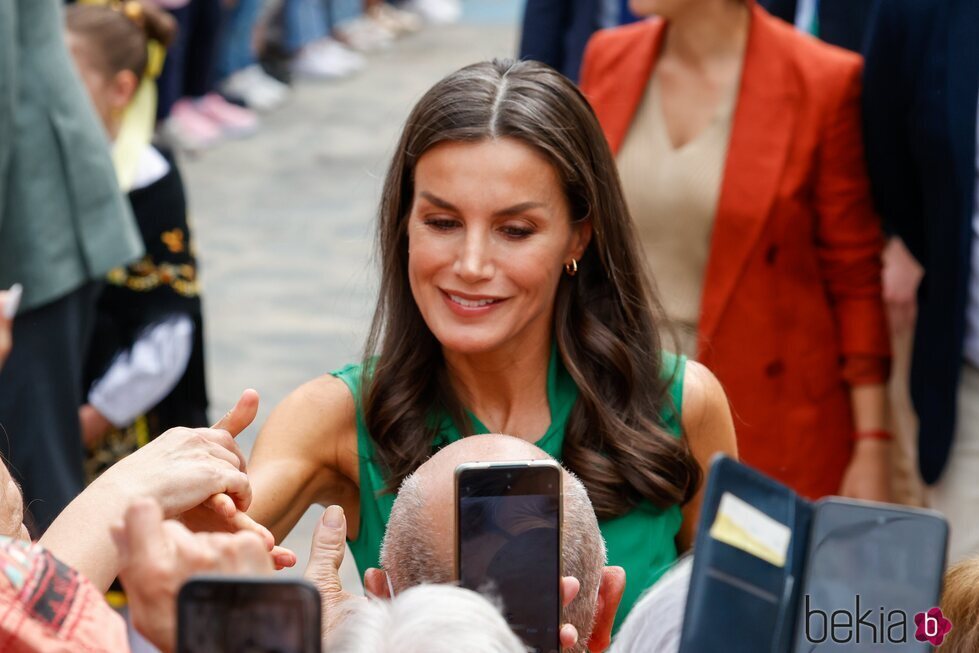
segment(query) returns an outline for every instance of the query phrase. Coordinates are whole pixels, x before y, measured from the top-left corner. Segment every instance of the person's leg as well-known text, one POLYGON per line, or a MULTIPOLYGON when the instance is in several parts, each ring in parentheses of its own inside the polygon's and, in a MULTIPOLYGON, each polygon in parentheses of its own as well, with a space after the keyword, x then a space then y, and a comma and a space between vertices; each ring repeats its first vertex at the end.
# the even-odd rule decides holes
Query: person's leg
POLYGON ((0 443, 12 473, 22 486, 26 510, 33 519, 32 535, 38 536, 83 488, 82 448, 78 409, 82 402, 82 372, 94 316, 98 285, 90 283, 60 299, 17 316, 13 328, 13 349, 0 375, 0 424, 3 432, 0 443))
POLYGON ((217 79, 223 79, 256 63, 256 58, 253 45, 253 33, 261 12, 262 0, 238 0, 235 6, 227 12, 224 27, 219 42, 217 60, 217 79))
POLYGON ((188 35, 187 52, 184 70, 185 77, 184 86, 184 96, 194 98, 202 97, 213 90, 213 80, 218 41, 220 36, 222 17, 221 0, 193 0, 190 6, 193 11, 192 24, 188 35))
POLYGON ((296 52, 327 35, 326 24, 327 20, 322 6, 318 0, 286 0, 284 20, 285 18, 286 45, 289 50, 296 52))
POLYGON ((946 515, 950 524, 949 565, 979 553, 979 481, 979 380, 979 370, 969 364, 964 364, 958 394, 956 428, 947 466, 938 482, 929 489, 929 505, 946 515))
POLYGON ((174 104, 182 97, 184 84, 184 72, 186 64, 188 37, 192 16, 191 12, 192 4, 170 11, 178 25, 178 31, 175 39, 168 49, 163 69, 161 74, 157 81, 159 97, 157 115, 159 120, 164 120, 169 117, 174 104))

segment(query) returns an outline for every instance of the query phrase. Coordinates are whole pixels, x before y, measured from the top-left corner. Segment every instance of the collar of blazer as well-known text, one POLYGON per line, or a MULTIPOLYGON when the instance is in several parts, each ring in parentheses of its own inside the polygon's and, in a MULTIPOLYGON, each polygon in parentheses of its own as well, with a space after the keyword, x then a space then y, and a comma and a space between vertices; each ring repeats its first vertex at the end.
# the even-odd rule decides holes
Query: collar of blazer
MULTIPOLYGON (((792 140, 801 92, 792 69, 792 59, 785 51, 784 31, 794 29, 773 17, 752 1, 752 17, 712 241, 711 253, 706 274, 699 332, 701 346, 712 334, 769 216, 792 140)), ((618 152, 641 101, 660 52, 666 28, 666 22, 655 18, 621 28, 598 33, 589 48, 582 76, 582 88, 594 107, 614 154, 618 152)))

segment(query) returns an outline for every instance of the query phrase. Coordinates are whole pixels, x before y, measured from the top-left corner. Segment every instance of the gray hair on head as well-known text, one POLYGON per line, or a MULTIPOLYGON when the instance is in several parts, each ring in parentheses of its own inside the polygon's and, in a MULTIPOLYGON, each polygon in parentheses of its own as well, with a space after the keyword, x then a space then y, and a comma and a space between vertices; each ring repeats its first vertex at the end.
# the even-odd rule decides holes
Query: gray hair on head
MULTIPOLYGON (((416 474, 412 474, 402 483, 391 512, 381 550, 381 563, 388 574, 395 591, 399 593, 408 588, 427 583, 453 583, 455 575, 451 559, 441 559, 435 552, 433 537, 437 537, 425 507, 426 503, 421 481, 416 474)), ((575 626, 579 635, 578 645, 571 649, 572 653, 583 653, 594 624, 595 609, 604 566, 606 562, 606 548, 586 488, 574 474, 566 473, 563 486, 564 498, 564 521, 562 531, 562 555, 563 573, 577 578, 581 584, 578 595, 563 611, 563 621, 575 626)))
POLYGON ((358 607, 344 623, 334 639, 328 643, 330 653, 526 653, 526 649, 510 628, 496 607, 485 598, 472 591, 449 585, 421 585, 407 590, 390 601, 371 601, 358 607))

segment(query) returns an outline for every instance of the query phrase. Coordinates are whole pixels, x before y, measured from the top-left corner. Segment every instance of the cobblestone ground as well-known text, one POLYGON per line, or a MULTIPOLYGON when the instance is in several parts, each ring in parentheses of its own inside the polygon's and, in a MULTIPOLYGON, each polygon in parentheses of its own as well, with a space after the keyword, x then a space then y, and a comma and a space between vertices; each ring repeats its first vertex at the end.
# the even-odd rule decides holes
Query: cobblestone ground
MULTIPOLYGON (((403 122, 415 100, 440 77, 463 65, 494 56, 514 56, 521 0, 465 0, 466 14, 460 25, 430 28, 400 41, 389 51, 371 56, 368 68, 353 79, 332 83, 299 82, 288 106, 264 118, 261 133, 247 140, 231 142, 183 162, 204 283, 209 389, 215 417, 232 406, 242 388, 257 388, 263 401, 257 422, 239 438, 247 453, 271 409, 299 384, 358 358, 374 301, 376 282, 371 254, 373 221, 384 173, 403 122)), ((299 571, 304 567, 315 522, 322 508, 312 508, 284 543, 300 555, 299 571)), ((358 574, 347 564, 345 585, 352 588, 358 574)))

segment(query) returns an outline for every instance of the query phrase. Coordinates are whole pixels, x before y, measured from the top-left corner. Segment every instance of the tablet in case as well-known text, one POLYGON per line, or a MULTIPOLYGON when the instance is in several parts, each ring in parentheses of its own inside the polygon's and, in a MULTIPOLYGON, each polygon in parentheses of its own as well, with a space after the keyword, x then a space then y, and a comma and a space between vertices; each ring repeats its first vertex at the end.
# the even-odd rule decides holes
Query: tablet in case
POLYGON ((945 562, 948 527, 941 515, 932 511, 836 498, 808 502, 789 488, 730 458, 719 456, 713 461, 702 506, 680 649, 681 653, 716 653, 915 652, 931 651, 929 643, 916 641, 914 615, 938 605, 945 562))

